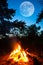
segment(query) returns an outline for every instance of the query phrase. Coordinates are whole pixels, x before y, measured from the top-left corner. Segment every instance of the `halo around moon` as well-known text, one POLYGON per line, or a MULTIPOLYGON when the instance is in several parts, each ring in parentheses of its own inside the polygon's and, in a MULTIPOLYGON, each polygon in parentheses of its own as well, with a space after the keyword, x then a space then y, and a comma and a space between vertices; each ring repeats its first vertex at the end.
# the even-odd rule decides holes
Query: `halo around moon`
POLYGON ((27 1, 25 1, 21 3, 20 6, 20 11, 21 15, 25 17, 29 17, 33 15, 34 11, 34 6, 31 2, 27 1))

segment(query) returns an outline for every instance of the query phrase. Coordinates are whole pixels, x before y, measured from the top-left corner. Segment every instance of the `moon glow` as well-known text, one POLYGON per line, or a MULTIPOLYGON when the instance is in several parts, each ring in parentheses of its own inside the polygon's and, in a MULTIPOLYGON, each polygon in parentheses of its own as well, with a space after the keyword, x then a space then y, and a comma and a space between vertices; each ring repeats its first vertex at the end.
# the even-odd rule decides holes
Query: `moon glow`
POLYGON ((29 17, 33 15, 34 11, 34 6, 31 2, 27 1, 25 1, 21 3, 20 6, 20 11, 21 15, 25 17, 29 17))

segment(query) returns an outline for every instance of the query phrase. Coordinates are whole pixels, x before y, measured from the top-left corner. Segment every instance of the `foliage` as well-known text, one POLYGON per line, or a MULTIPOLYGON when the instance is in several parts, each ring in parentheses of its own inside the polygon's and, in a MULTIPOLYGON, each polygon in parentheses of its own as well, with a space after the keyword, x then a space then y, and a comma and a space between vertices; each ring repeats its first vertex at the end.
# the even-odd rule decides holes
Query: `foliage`
POLYGON ((27 29, 26 27, 27 27, 26 23, 24 21, 20 21, 16 20, 13 22, 14 32, 16 28, 16 31, 18 29, 19 30, 19 34, 23 34, 24 35, 27 29))
POLYGON ((43 18, 43 11, 42 9, 41 13, 39 13, 36 23, 42 22, 41 21, 43 18))
POLYGON ((38 27, 34 24, 30 26, 28 26, 28 35, 31 36, 37 36, 38 34, 39 29, 40 31, 40 26, 38 27))
POLYGON ((0 0, 0 32, 3 36, 4 35, 8 32, 9 32, 9 27, 10 23, 9 25, 10 21, 8 21, 12 19, 12 16, 14 16, 15 10, 11 9, 8 8, 8 5, 7 0, 0 0))
MULTIPOLYGON (((38 28, 35 24, 28 26, 27 26, 25 22, 21 20, 21 21, 16 20, 12 22, 10 22, 10 21, 14 15, 15 14, 15 10, 11 9, 8 8, 8 5, 7 0, 0 0, 0 34, 4 35, 5 37, 6 33, 8 34, 13 33, 13 35, 22 36, 38 36, 39 31, 38 33, 39 29, 40 31, 40 25, 38 28), (15 34, 14 35, 14 33, 15 33, 15 34)), ((43 11, 42 9, 41 13, 40 13, 38 18, 37 19, 37 23, 40 22, 41 19, 43 19, 43 11)))

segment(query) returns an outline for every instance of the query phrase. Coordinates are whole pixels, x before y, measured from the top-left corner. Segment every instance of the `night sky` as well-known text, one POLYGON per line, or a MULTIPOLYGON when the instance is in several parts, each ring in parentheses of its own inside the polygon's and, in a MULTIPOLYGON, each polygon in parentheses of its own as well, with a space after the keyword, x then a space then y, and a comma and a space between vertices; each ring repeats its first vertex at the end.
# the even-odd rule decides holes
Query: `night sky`
MULTIPOLYGON (((43 7, 42 4, 42 0, 8 0, 8 4, 9 8, 11 8, 16 9, 16 13, 12 20, 12 21, 18 19, 18 20, 22 20, 25 21, 27 25, 30 25, 36 23, 36 20, 38 16, 38 12, 39 14, 40 12, 41 11, 43 7), (20 6, 22 2, 25 2, 23 1, 28 1, 32 3, 34 6, 34 10, 35 8, 33 15, 29 17, 25 17, 21 15, 20 10, 20 6)), ((42 30, 43 28, 43 24, 42 26, 43 22, 41 22, 37 25, 39 26, 40 24, 41 28, 42 30)))

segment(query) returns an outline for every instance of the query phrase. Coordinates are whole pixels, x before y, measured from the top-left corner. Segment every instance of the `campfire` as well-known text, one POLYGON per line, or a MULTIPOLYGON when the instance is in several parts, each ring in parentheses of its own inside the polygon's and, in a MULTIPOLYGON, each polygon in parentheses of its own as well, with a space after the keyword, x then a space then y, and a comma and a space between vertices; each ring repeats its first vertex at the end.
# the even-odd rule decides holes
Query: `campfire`
POLYGON ((2 55, 2 57, 0 56, 0 65, 35 65, 37 63, 35 62, 35 58, 38 59, 38 60, 36 60, 38 62, 38 60, 40 60, 40 59, 37 54, 31 53, 31 52, 30 53, 28 48, 25 50, 24 47, 22 46, 20 41, 19 42, 18 41, 17 42, 16 41, 14 42, 14 40, 11 45, 11 48, 14 49, 10 52, 8 54, 6 54, 4 56, 2 55), (34 63, 35 63, 35 64, 34 63))
MULTIPOLYGON (((28 49, 24 50, 21 46, 21 44, 17 43, 15 46, 14 44, 14 48, 12 52, 10 52, 10 54, 5 56, 3 60, 2 58, 0 65, 3 65, 1 64, 6 65, 33 65, 33 61, 32 58, 31 58, 27 55, 31 55, 28 51, 28 49)), ((32 56, 33 56, 33 55, 32 54, 32 56)))
POLYGON ((14 47, 16 47, 11 53, 9 57, 9 59, 12 59, 14 63, 15 62, 16 62, 20 64, 21 63, 25 63, 25 64, 29 62, 29 60, 27 56, 27 51, 21 48, 22 47, 18 44, 14 47))

